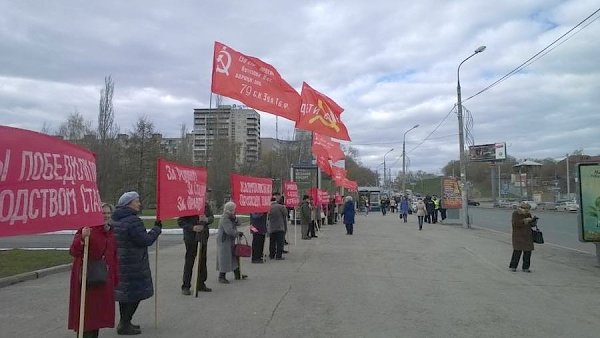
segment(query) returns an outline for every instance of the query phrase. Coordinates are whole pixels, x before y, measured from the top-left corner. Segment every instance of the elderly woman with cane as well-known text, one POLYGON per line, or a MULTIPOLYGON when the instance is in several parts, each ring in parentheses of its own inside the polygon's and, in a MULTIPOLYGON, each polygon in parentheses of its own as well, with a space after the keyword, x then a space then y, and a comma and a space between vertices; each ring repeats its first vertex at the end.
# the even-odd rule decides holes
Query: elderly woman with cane
POLYGON ((244 234, 236 229, 239 224, 235 212, 236 204, 232 201, 225 203, 223 213, 219 223, 218 233, 216 238, 217 244, 217 271, 219 271, 218 283, 229 284, 230 282, 226 278, 226 273, 233 271, 236 280, 246 279, 248 275, 241 275, 238 258, 234 254, 235 238, 240 237, 244 234))
POLYGON ((83 328, 83 337, 99 337, 99 328, 114 328, 115 311, 114 300, 114 289, 118 282, 117 245, 113 234, 113 230, 109 222, 114 209, 112 205, 105 203, 101 205, 105 222, 103 226, 85 227, 77 231, 74 238, 69 251, 74 258, 71 272, 69 305, 68 328, 78 332, 80 331, 79 325, 80 313, 83 259, 86 239, 88 243, 88 266, 94 262, 104 262, 107 272, 103 282, 99 281, 94 285, 87 285, 85 300, 83 328))

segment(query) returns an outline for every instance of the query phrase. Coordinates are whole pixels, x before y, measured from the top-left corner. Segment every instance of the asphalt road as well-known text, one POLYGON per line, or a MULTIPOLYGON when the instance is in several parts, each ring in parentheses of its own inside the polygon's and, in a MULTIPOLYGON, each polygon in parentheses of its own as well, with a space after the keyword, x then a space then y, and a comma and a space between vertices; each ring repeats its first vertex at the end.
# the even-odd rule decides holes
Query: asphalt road
MULTIPOLYGON (((592 254, 596 253, 594 244, 578 242, 578 226, 577 213, 571 213, 563 212, 534 210, 533 214, 539 217, 538 225, 544 236, 545 242, 555 245, 592 254)), ((488 208, 482 207, 470 207, 469 211, 473 225, 505 233, 511 233, 511 217, 513 210, 511 209, 488 208)))

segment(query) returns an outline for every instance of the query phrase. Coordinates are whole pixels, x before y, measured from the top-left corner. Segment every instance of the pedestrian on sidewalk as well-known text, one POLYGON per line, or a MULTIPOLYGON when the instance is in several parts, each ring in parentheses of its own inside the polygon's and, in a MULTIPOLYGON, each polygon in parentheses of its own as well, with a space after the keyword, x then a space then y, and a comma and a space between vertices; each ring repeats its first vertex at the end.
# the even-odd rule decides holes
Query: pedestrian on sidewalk
POLYGON ((118 245, 119 282, 115 290, 115 298, 119 302, 120 320, 116 330, 119 335, 132 335, 141 333, 140 327, 131 323, 132 318, 142 300, 150 298, 154 295, 153 284, 148 255, 148 247, 154 243, 163 230, 161 221, 156 221, 154 227, 148 232, 138 214, 142 208, 138 192, 131 191, 125 193, 119 198, 116 209, 112 216, 112 222, 118 245))
POLYGON ((346 196, 345 198, 345 202, 342 214, 344 224, 345 224, 347 232, 347 235, 353 235, 353 226, 355 222, 355 209, 352 197, 350 196, 346 196))
POLYGON ((183 237, 186 250, 185 253, 181 291, 183 295, 191 295, 191 280, 193 268, 197 254, 199 243, 201 247, 198 271, 198 291, 211 293, 212 289, 208 288, 205 283, 207 279, 207 245, 209 237, 209 226, 214 220, 214 216, 209 204, 205 202, 205 207, 203 215, 198 215, 179 217, 177 221, 179 227, 183 229, 183 237))
POLYGON ((417 201, 416 206, 416 215, 418 220, 419 230, 422 230, 424 220, 426 213, 427 213, 425 204, 421 198, 420 197, 417 201))
POLYGON ((522 253, 523 255, 522 271, 526 272, 530 272, 530 261, 532 252, 534 248, 533 238, 531 228, 534 219, 530 212, 530 205, 523 201, 516 210, 512 214, 512 238, 513 252, 509 266, 510 271, 516 272, 520 259, 522 253))
POLYGON ((267 231, 267 212, 261 213, 251 213, 250 218, 250 231, 252 235, 252 263, 264 263, 263 257, 264 249, 265 238, 267 231))
POLYGON ((238 259, 234 254, 235 241, 236 237, 242 237, 243 233, 237 230, 239 223, 235 214, 236 204, 230 201, 224 204, 224 210, 219 223, 218 233, 216 238, 217 246, 217 271, 219 271, 218 283, 229 284, 230 282, 226 278, 226 273, 233 271, 235 279, 238 280, 246 279, 248 275, 242 275, 240 271, 238 259))
POLYGON ((85 227, 77 231, 71 244, 69 252, 74 258, 71 271, 68 324, 68 329, 78 332, 79 328, 81 277, 83 263, 84 239, 89 238, 88 260, 102 260, 106 263, 108 274, 103 285, 89 286, 86 291, 84 327, 83 337, 99 337, 99 328, 113 328, 115 320, 114 288, 118 281, 117 243, 114 237, 113 230, 109 222, 114 208, 111 204, 103 203, 102 210, 104 217, 104 226, 85 227))
POLYGON ((424 200, 425 207, 426 209, 425 222, 430 223, 435 223, 434 219, 433 218, 433 214, 435 210, 435 205, 433 201, 432 200, 431 196, 427 195, 424 200))
POLYGON ((409 206, 407 197, 406 196, 402 196, 400 203, 399 211, 399 215, 402 220, 403 218, 403 222, 406 223, 407 223, 407 218, 409 210, 409 206))
POLYGON ((436 195, 433 195, 432 200, 432 201, 434 204, 434 208, 432 216, 432 220, 434 224, 437 223, 438 219, 438 214, 441 206, 441 202, 440 201, 436 195))
POLYGON ((269 223, 268 226, 268 231, 270 236, 269 255, 269 259, 284 260, 282 256, 284 249, 285 230, 287 227, 287 210, 284 205, 280 204, 280 202, 276 197, 271 197, 271 208, 268 214, 269 223))
POLYGON ((301 230, 302 240, 310 240, 309 231, 309 227, 311 223, 311 216, 310 197, 304 194, 302 203, 300 207, 300 214, 301 230))

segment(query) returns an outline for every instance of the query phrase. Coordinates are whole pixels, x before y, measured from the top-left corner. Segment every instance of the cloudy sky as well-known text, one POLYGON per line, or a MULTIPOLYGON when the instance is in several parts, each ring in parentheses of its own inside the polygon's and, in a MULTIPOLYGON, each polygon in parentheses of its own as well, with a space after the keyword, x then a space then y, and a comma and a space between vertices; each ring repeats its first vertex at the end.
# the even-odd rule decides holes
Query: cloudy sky
MULTIPOLYGON (((363 163, 373 169, 380 168, 385 152, 395 148, 385 159, 395 175, 401 168, 402 134, 416 124, 421 125, 406 135, 406 147, 411 169, 438 173, 447 162, 458 158, 458 123, 455 109, 457 65, 482 44, 488 48, 463 64, 460 71, 463 100, 474 95, 529 59, 599 8, 597 0, 510 0, 490 2, 477 0, 367 1, 275 1, 271 0, 239 1, 18 1, 0 0, 0 124, 40 131, 44 123, 55 128, 76 110, 96 124, 100 91, 106 74, 114 77, 116 119, 123 133, 129 131, 138 117, 146 114, 166 137, 177 137, 182 123, 192 126, 193 109, 209 107, 213 45, 215 40, 273 65, 299 92, 303 81, 334 99, 345 111, 342 116, 363 163)), ((496 86, 463 103, 472 118, 472 134, 475 144, 506 142, 508 154, 520 158, 560 158, 578 148, 591 155, 600 155, 600 22, 598 13, 544 56, 496 86)), ((275 117, 262 113, 262 137, 275 137, 275 117)), ((293 123, 279 118, 279 137, 292 137, 293 123)), ((239 103, 225 98, 224 103, 239 103)))

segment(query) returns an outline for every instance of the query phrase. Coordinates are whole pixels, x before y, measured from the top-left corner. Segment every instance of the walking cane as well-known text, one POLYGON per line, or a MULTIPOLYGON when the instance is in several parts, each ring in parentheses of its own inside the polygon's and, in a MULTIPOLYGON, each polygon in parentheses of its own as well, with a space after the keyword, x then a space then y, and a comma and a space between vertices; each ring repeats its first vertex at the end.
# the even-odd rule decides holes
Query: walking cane
POLYGON ((85 307, 86 301, 86 291, 87 287, 86 283, 87 277, 87 271, 89 248, 89 236, 84 238, 84 254, 82 264, 81 282, 80 299, 79 323, 78 330, 78 338, 83 338, 84 330, 85 307))
POLYGON ((199 232, 196 232, 195 239, 196 237, 197 245, 197 252, 195 261, 194 265, 195 273, 195 280, 194 284, 195 288, 195 296, 197 299, 198 295, 198 291, 200 275, 200 265, 199 267, 201 256, 200 258, 202 251, 202 246, 200 234, 199 232))
POLYGON ((155 270, 154 268, 155 274, 155 293, 154 298, 155 302, 155 328, 158 328, 158 261, 159 245, 159 241, 158 236, 156 240, 155 257, 155 270))

